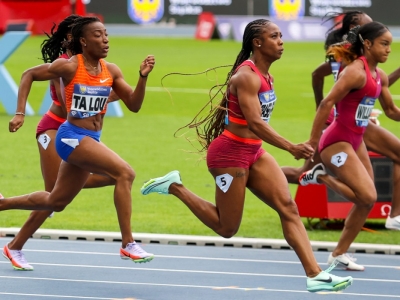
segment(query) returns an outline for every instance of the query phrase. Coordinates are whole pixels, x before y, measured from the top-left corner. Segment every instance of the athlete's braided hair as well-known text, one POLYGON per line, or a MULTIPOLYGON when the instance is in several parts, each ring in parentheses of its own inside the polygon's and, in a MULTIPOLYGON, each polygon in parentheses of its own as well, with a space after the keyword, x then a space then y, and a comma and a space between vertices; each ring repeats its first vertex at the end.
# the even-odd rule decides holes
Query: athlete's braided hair
POLYGON ((69 16, 59 23, 56 31, 54 31, 57 25, 55 23, 51 29, 50 35, 45 32, 45 33, 48 38, 43 41, 41 47, 42 58, 45 63, 49 63, 55 60, 62 54, 66 52, 67 40, 66 41, 67 35, 71 30, 70 26, 78 19, 81 18, 79 15, 73 15, 75 14, 69 16))
POLYGON ((350 29, 350 26, 354 26, 358 25, 362 15, 366 13, 357 10, 353 10, 341 13, 327 13, 324 18, 324 23, 330 20, 334 19, 338 17, 343 17, 342 21, 337 22, 327 31, 327 35, 324 46, 326 51, 330 45, 341 42, 343 41, 343 37, 347 34, 350 29), (339 26, 341 28, 334 29, 339 26))
POLYGON ((258 19, 249 23, 246 27, 243 35, 242 48, 237 57, 236 60, 228 74, 225 83, 221 85, 211 88, 220 87, 217 92, 195 117, 192 122, 184 127, 195 127, 200 143, 202 147, 201 152, 207 150, 212 141, 220 135, 224 131, 225 116, 227 108, 227 90, 223 94, 223 98, 217 106, 213 106, 207 116, 200 120, 196 120, 203 109, 210 104, 223 88, 228 86, 229 81, 239 65, 249 58, 253 50, 253 45, 252 43, 254 38, 260 38, 266 25, 272 22, 265 19, 258 19), (199 127, 203 125, 205 126, 203 128, 199 127))
POLYGON ((71 25, 71 28, 72 40, 68 47, 71 51, 73 55, 80 54, 84 51, 82 51, 82 46, 80 42, 80 38, 83 37, 83 33, 86 26, 87 25, 96 22, 101 22, 99 18, 95 17, 82 17, 78 19, 71 25))

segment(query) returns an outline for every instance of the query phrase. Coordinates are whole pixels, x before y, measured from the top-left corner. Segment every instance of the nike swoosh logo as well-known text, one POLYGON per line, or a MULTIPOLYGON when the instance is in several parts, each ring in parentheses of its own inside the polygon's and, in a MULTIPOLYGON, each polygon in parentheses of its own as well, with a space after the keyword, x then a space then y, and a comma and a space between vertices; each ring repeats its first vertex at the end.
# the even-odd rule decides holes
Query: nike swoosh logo
POLYGON ((110 79, 111 78, 107 78, 103 80, 101 79, 100 78, 100 83, 103 83, 110 79))
POLYGON ((315 281, 326 282, 327 283, 331 283, 332 281, 332 279, 329 275, 329 279, 315 279, 315 281))

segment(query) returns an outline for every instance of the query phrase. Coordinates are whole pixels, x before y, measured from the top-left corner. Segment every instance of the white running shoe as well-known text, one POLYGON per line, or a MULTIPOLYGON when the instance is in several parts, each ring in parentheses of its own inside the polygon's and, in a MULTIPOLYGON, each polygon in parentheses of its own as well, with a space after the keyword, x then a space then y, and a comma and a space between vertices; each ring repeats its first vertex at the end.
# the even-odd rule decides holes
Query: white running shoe
POLYGON ((0 199, 4 199, 4 197, 0 192, 0 199))
POLYGON ((387 229, 396 230, 400 230, 400 216, 395 216, 397 217, 391 218, 389 215, 388 218, 386 220, 385 226, 387 229))
POLYGON ((326 270, 321 272, 316 276, 311 278, 307 276, 307 290, 310 292, 328 291, 332 291, 336 292, 345 289, 351 285, 353 281, 353 279, 351 276, 343 277, 336 276, 330 273, 336 266, 339 263, 335 260, 333 264, 326 270))
POLYGON ((327 173, 325 168, 323 164, 321 163, 320 163, 316 165, 310 170, 305 172, 299 177, 299 181, 300 185, 305 186, 309 184, 321 184, 317 181, 317 177, 320 175, 326 175, 327 173))
POLYGON ((120 248, 120 255, 121 259, 125 260, 129 260, 129 259, 135 262, 136 263, 143 263, 151 261, 154 257, 154 254, 150 253, 148 253, 144 250, 135 242, 131 243, 128 243, 125 248, 120 248))
POLYGON ((179 171, 174 170, 167 174, 162 177, 151 179, 144 183, 144 184, 141 189, 141 193, 144 195, 147 195, 154 192, 161 194, 169 194, 169 186, 173 183, 183 184, 182 183, 179 171))
POLYGON ((347 270, 356 271, 364 271, 364 266, 356 264, 355 262, 357 259, 346 253, 335 257, 332 256, 331 252, 328 259, 328 264, 332 264, 335 260, 338 262, 338 267, 340 267, 347 270))
POLYGON ((28 263, 22 251, 20 250, 10 250, 6 244, 3 249, 3 255, 6 259, 10 261, 14 269, 24 271, 32 271, 34 268, 30 265, 28 263))

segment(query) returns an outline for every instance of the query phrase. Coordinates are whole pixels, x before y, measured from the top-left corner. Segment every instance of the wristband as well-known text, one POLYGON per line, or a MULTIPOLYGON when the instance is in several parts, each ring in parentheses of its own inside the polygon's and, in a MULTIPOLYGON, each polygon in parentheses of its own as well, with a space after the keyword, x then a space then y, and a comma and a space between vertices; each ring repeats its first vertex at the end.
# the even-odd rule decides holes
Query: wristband
POLYGON ((147 78, 148 76, 149 75, 144 76, 144 74, 143 76, 141 72, 139 69, 139 74, 141 78, 147 78))
POLYGON ((15 112, 15 115, 21 115, 25 116, 25 113, 21 112, 15 112))

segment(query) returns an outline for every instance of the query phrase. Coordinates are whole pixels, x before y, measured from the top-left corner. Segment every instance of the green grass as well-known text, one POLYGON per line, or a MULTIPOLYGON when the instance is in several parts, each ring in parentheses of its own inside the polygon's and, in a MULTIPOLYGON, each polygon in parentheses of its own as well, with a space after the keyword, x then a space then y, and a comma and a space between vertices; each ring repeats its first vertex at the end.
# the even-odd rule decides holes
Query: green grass
MULTIPOLYGON (((171 196, 151 195, 145 197, 140 194, 139 188, 146 179, 163 174, 174 169, 180 170, 186 186, 206 199, 214 201, 214 182, 200 156, 189 152, 195 150, 185 138, 174 138, 174 131, 187 124, 208 100, 207 93, 178 93, 175 88, 202 90, 206 91, 217 82, 224 83, 229 67, 207 75, 191 76, 170 76, 164 79, 164 85, 170 89, 172 99, 166 91, 148 91, 142 110, 136 115, 124 109, 124 118, 106 118, 101 140, 114 150, 134 168, 137 174, 132 193, 133 204, 132 227, 133 232, 209 235, 216 235, 204 225, 178 200, 171 196)), ((117 38, 111 37, 108 61, 115 62, 121 68, 128 83, 136 85, 140 61, 148 54, 155 54, 156 65, 148 80, 148 87, 161 87, 161 77, 171 72, 194 73, 216 66, 233 64, 240 49, 240 43, 215 41, 205 42, 188 39, 165 39, 117 38)), ((280 133, 293 142, 302 142, 308 139, 315 110, 311 86, 311 72, 324 58, 322 43, 285 43, 285 52, 281 60, 274 63, 270 70, 275 79, 275 89, 279 99, 274 110, 271 125, 280 133)), ((10 118, 0 106, 1 138, 3 147, 0 153, 1 168, 0 173, 1 193, 8 196, 21 194, 43 189, 38 152, 34 138, 35 129, 40 117, 27 117, 24 126, 15 135, 7 131, 10 118)), ((107 188, 83 190, 66 210, 45 222, 42 228, 119 231, 113 201, 113 188, 107 188)), ((283 238, 279 219, 276 213, 247 192, 243 221, 237 236, 248 237, 283 238)), ((7 69, 17 83, 24 70, 39 63, 41 37, 30 37, 6 62, 7 69)), ((399 233, 383 230, 383 220, 371 222, 371 226, 378 227, 378 235, 362 231, 355 242, 400 244, 399 233)), ((1 211, 0 227, 20 227, 29 213, 25 211, 1 211)), ((292 165, 299 166, 304 162, 293 159, 290 154, 266 144, 265 149, 271 153, 281 165, 292 165)), ((29 101, 36 112, 39 108, 47 87, 47 82, 36 82, 32 88, 29 101)), ((341 230, 313 230, 308 232, 311 240, 337 241, 341 230)), ((396 68, 400 57, 400 44, 393 44, 390 60, 381 67, 388 72, 396 68)), ((398 135, 397 123, 380 116, 381 125, 398 135)), ((400 94, 400 85, 396 84, 391 90, 393 94, 400 94)), ((333 82, 329 78, 326 83, 326 93, 333 82)), ((187 132, 187 138, 194 138, 194 132, 187 132)), ((293 197, 297 186, 290 186, 293 197)))

